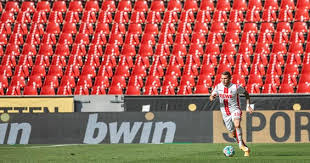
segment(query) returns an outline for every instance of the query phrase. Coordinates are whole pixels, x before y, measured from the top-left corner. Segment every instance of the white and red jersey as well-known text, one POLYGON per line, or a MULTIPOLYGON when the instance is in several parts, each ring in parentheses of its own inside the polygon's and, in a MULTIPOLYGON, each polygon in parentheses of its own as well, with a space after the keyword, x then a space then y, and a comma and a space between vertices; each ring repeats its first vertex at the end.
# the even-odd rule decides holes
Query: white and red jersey
POLYGON ((235 84, 229 83, 231 84, 227 87, 226 88, 222 82, 215 86, 215 87, 213 91, 212 90, 212 95, 216 94, 217 95, 219 96, 220 106, 221 111, 223 115, 223 117, 228 116, 229 116, 236 110, 240 110, 240 101, 239 94, 243 94, 245 91, 245 90, 242 86, 235 84))

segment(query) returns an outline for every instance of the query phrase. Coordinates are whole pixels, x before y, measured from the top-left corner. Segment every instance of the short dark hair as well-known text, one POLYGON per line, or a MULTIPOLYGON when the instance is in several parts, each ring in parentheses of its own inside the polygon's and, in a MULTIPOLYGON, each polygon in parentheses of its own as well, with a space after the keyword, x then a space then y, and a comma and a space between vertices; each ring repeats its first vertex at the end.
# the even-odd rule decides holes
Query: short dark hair
POLYGON ((230 79, 231 77, 231 73, 229 71, 225 71, 221 74, 223 75, 227 75, 230 79))

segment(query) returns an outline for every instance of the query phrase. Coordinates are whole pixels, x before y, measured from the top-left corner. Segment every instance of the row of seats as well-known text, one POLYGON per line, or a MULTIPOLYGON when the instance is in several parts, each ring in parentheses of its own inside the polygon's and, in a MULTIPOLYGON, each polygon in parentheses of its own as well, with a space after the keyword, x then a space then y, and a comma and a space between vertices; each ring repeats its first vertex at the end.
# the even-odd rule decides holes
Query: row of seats
MULTIPOLYGON (((81 1, 41 1, 36 3, 29 1, 27 1, 20 3, 14 1, 10 1, 6 2, 4 10, 7 11, 18 12, 19 10, 24 11, 28 11, 32 12, 37 11, 44 11, 48 12, 52 10, 62 12, 70 11, 81 12, 85 10, 88 11, 94 11, 98 12, 100 9, 106 11, 124 11, 129 12, 133 10, 147 12, 148 10, 160 12, 170 11, 174 11, 191 10, 195 11, 202 10, 212 10, 210 11, 219 10, 223 11, 236 10, 245 11, 254 9, 259 10, 274 9, 272 10, 286 9, 290 10, 295 9, 309 8, 310 4, 309 0, 297 0, 296 6, 294 0, 281 0, 278 4, 278 0, 269 0, 264 2, 264 3, 260 0, 249 0, 248 2, 243 0, 234 0, 232 4, 229 0, 219 0, 215 1, 211 0, 172 0, 168 1, 164 0, 149 1, 139 0, 102 0, 97 1, 87 1, 85 4, 81 1)), ((2 5, 1 5, 0 12, 2 9, 2 5)))
POLYGON ((0 38, 0 95, 63 95, 114 94, 143 95, 208 94, 214 86, 220 82, 220 76, 223 71, 230 71, 233 75, 232 82, 242 85, 251 93, 310 93, 310 61, 310 48, 308 30, 309 11, 310 4, 308 0, 301 1, 283 0, 279 3, 275 0, 266 1, 254 0, 247 2, 243 0, 236 0, 232 2, 225 0, 189 0, 151 1, 106 0, 81 2, 83 1, 27 2, 6 2, 1 10, 0 29, 1 33, 0 38))
MULTIPOLYGON (((93 82, 90 76, 80 76, 76 84, 74 76, 63 76, 60 82, 57 76, 45 76, 44 83, 40 76, 30 76, 26 84, 25 77, 17 76, 12 77, 10 86, 5 88, 5 77, 0 75, 0 95, 38 95, 40 91, 40 95, 70 95, 74 94, 78 95, 99 94, 116 94, 139 95, 143 94, 146 95, 166 95, 183 94, 181 95, 190 94, 208 94, 212 87, 209 87, 207 82, 212 82, 211 76, 207 75, 200 75, 198 78, 196 84, 194 77, 189 75, 183 75, 181 78, 179 84, 177 77, 172 75, 168 75, 163 78, 162 85, 159 77, 153 76, 148 76, 144 85, 142 76, 131 76, 127 82, 125 76, 113 76, 111 84, 106 76, 97 76, 93 82)), ((262 77, 258 75, 249 75, 248 84, 245 86, 249 93, 296 93, 310 93, 310 80, 309 75, 301 75, 298 84, 293 85, 296 80, 296 76, 292 76, 288 75, 283 77, 281 85, 279 82, 279 76, 275 75, 267 75, 264 84, 262 84, 262 77)), ((233 75, 232 80, 233 83, 242 84, 244 77, 240 75, 233 75)), ((219 80, 220 75, 217 75, 215 80, 219 80)))

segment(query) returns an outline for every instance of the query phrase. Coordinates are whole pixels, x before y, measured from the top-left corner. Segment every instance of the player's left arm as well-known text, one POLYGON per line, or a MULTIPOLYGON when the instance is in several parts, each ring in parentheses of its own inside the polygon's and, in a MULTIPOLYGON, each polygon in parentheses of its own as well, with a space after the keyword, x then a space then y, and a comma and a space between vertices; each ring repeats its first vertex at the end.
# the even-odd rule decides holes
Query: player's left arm
POLYGON ((251 106, 250 105, 250 98, 249 94, 245 89, 244 94, 246 98, 246 100, 247 106, 246 104, 247 108, 246 110, 250 112, 251 114, 253 111, 253 110, 251 106))
POLYGON ((249 111, 251 114, 253 112, 253 108, 249 105, 252 104, 250 102, 250 98, 249 94, 244 87, 243 87, 239 85, 237 85, 237 90, 239 94, 244 94, 246 98, 246 103, 247 103, 246 107, 246 111, 249 111))

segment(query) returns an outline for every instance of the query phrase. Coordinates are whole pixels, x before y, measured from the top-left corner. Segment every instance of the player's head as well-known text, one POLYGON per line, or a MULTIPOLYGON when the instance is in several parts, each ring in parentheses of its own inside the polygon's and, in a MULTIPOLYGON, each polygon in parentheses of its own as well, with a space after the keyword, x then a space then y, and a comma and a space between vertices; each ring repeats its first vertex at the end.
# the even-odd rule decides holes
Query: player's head
POLYGON ((222 73, 221 78, 221 82, 226 86, 228 86, 230 84, 231 80, 231 76, 230 72, 226 71, 222 73))

